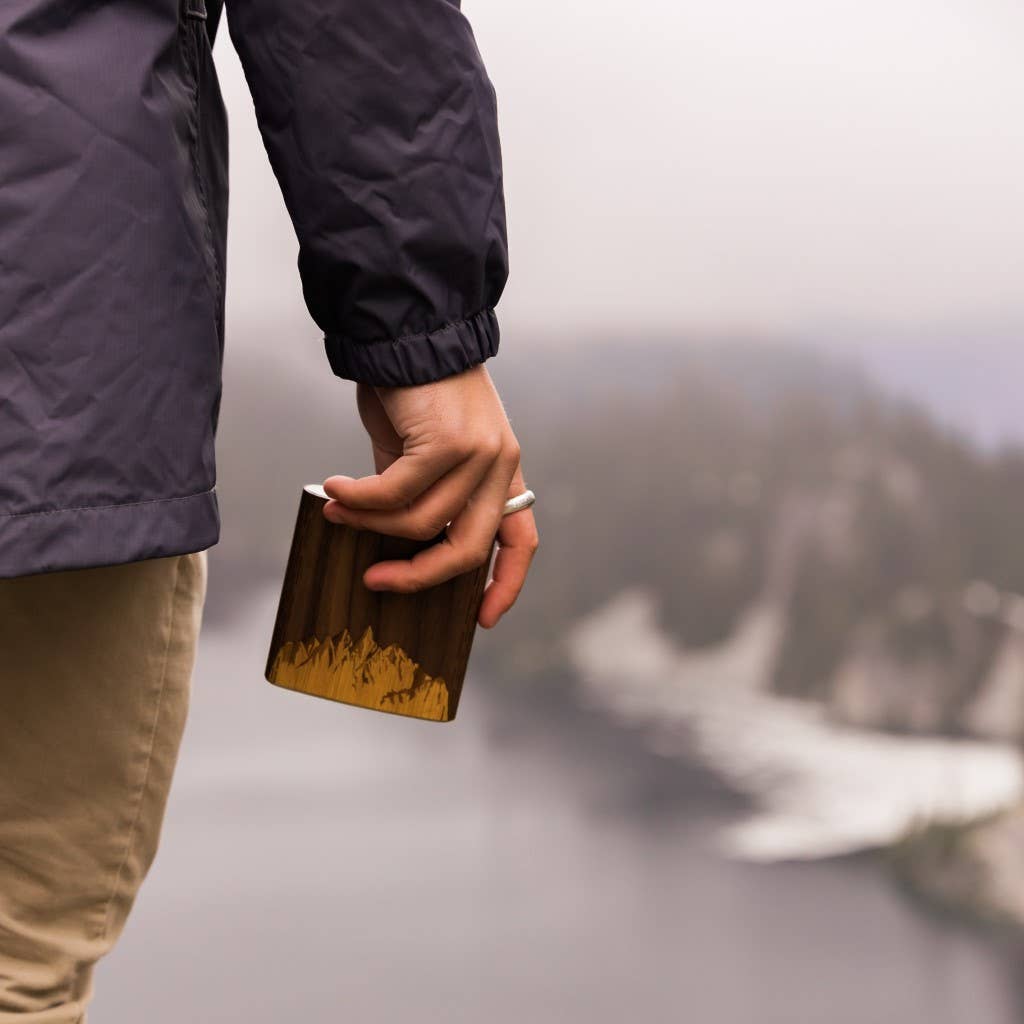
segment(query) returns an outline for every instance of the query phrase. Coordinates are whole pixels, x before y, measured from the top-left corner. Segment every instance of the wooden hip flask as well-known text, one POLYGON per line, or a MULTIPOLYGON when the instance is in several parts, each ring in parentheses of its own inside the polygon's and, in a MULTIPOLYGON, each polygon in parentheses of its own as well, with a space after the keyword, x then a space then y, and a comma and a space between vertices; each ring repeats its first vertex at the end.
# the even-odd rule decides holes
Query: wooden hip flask
POLYGON ((478 568, 430 588, 411 594, 368 590, 361 578, 368 566, 383 559, 405 559, 438 541, 414 541, 328 522, 322 511, 328 497, 319 484, 303 487, 264 676, 274 685, 360 707, 433 721, 448 722, 456 715, 491 559, 478 568))

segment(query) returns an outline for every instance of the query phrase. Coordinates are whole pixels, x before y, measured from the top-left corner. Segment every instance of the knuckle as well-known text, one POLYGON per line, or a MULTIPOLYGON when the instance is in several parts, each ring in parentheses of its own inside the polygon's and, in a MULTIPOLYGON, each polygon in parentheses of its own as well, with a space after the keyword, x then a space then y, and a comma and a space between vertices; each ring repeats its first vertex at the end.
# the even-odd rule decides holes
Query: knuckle
POLYGON ((425 589, 429 586, 429 582, 424 576, 416 574, 417 575, 410 574, 401 582, 399 590, 404 593, 416 593, 425 589))
POLYGON ((384 523, 377 527, 376 532, 389 536, 398 537, 411 540, 419 540, 420 538, 418 530, 415 526, 403 521, 401 522, 390 522, 384 523))
POLYGON ((476 545, 468 550, 461 564, 461 571, 465 572, 479 567, 485 563, 489 559, 491 552, 490 546, 476 545))
POLYGON ((422 518, 409 523, 409 530, 408 534, 412 539, 424 541, 432 539, 439 534, 444 527, 444 524, 439 525, 434 519, 422 519, 422 518))
POLYGON ((449 429, 439 436, 438 441, 440 447, 461 461, 471 457, 475 449, 471 439, 465 431, 449 429))
POLYGON ((395 509, 403 507, 409 503, 412 498, 410 486, 407 484, 393 483, 382 489, 381 496, 381 501, 384 507, 395 509))
POLYGON ((490 462, 494 462, 502 455, 503 449, 503 445, 501 436, 496 434, 488 434, 481 437, 478 441, 476 447, 479 454, 490 462))
POLYGON ((521 447, 518 441, 514 438, 504 444, 502 451, 502 456, 513 466, 517 466, 521 460, 521 447))

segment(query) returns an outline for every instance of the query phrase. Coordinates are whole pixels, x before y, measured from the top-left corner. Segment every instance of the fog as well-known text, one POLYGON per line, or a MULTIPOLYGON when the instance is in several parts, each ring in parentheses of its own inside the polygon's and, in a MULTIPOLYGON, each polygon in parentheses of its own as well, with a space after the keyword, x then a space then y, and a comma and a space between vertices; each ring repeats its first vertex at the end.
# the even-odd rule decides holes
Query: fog
MULTIPOLYGON (((1007 0, 814 0, 612 3, 603 0, 488 4, 468 0, 464 5, 498 94, 505 167, 512 272, 500 309, 506 338, 519 347, 627 327, 640 333, 692 330, 823 337, 854 323, 878 330, 989 324, 1002 328, 1024 322, 1024 65, 1020 58, 1024 8, 1007 0)), ((231 116, 233 178, 230 313, 236 333, 275 314, 294 331, 306 323, 294 265, 295 241, 256 131, 248 94, 226 31, 217 38, 216 55, 231 116)))

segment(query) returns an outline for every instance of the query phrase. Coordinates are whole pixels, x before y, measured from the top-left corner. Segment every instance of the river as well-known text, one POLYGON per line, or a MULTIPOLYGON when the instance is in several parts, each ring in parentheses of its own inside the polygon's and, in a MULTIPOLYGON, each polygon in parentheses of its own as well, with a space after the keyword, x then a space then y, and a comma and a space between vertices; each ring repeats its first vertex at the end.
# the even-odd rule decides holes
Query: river
POLYGON ((670 756, 651 750, 634 728, 558 699, 537 710, 510 695, 497 695, 471 675, 454 725, 420 723, 340 706, 272 687, 262 674, 278 594, 266 588, 204 630, 189 722, 161 849, 120 945, 98 970, 95 1024, 211 1024, 352 1021, 361 1024, 551 1024, 691 1021, 695 1024, 1008 1024, 1024 1020, 1019 974, 1024 958, 1012 942, 930 914, 907 899, 872 855, 759 864, 726 856, 717 838, 748 816, 749 808, 677 745, 670 756))

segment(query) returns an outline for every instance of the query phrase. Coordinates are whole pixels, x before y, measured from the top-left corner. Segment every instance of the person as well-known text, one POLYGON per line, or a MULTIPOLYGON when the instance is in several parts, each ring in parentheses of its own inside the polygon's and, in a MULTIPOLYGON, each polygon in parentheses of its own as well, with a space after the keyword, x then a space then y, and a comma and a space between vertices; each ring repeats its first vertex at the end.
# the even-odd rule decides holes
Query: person
POLYGON ((323 333, 328 372, 353 382, 377 472, 359 480, 335 474, 324 481, 328 519, 419 538, 447 527, 446 540, 411 560, 380 562, 366 570, 366 586, 406 591, 427 587, 482 563, 497 536, 499 548, 478 621, 492 628, 517 599, 539 540, 531 509, 504 516, 504 502, 526 490, 518 443, 485 364, 498 350, 496 307, 509 271, 495 94, 459 0, 228 0, 223 13, 220 0, 5 0, 0 11, 0 849, 0 1024, 67 1024, 84 1021, 93 993, 93 966, 117 941, 155 854, 186 715, 207 579, 207 550, 220 539, 214 454, 224 345, 228 171, 227 121, 212 52, 222 12, 246 77, 262 137, 299 242, 298 270, 308 311, 323 333))

